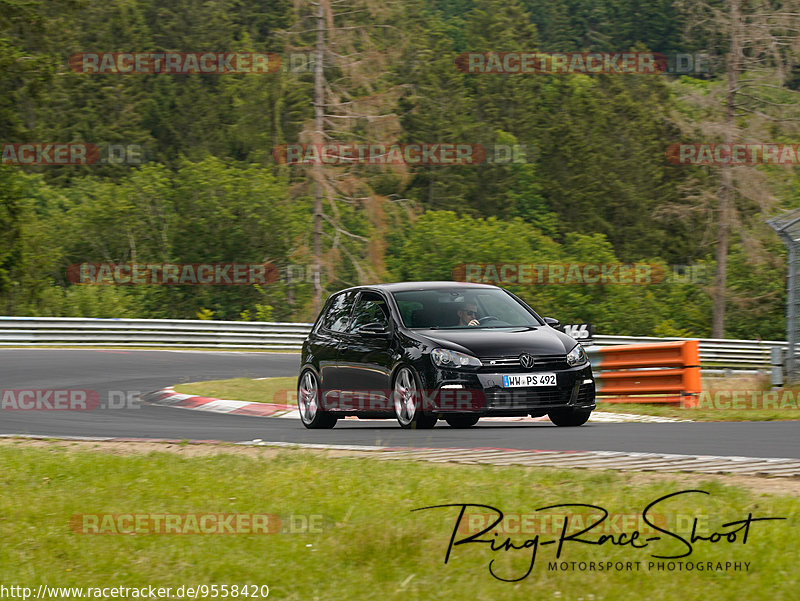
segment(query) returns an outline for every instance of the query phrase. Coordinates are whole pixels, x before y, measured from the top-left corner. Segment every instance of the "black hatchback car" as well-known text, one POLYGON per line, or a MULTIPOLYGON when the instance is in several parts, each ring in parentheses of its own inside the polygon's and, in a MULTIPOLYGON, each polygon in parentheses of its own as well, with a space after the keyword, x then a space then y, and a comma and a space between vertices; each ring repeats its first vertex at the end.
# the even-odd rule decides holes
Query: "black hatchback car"
POLYGON ((453 427, 471 427, 483 416, 547 416, 557 426, 579 426, 586 422, 595 406, 595 382, 584 350, 574 339, 555 329, 559 321, 541 317, 516 295, 496 286, 451 282, 415 282, 354 287, 331 295, 303 345, 298 386, 298 404, 302 423, 308 428, 332 428, 340 417, 354 415, 363 418, 396 418, 403 428, 432 428, 440 417, 453 427))

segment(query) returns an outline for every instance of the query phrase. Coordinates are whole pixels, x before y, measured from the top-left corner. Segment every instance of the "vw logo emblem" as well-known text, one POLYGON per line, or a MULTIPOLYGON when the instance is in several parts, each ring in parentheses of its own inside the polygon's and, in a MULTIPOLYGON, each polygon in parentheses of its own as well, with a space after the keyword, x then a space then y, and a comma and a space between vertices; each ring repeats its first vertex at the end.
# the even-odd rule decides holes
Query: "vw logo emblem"
POLYGON ((524 353, 519 356, 520 363, 525 369, 533 367, 535 362, 534 357, 528 354, 524 353))

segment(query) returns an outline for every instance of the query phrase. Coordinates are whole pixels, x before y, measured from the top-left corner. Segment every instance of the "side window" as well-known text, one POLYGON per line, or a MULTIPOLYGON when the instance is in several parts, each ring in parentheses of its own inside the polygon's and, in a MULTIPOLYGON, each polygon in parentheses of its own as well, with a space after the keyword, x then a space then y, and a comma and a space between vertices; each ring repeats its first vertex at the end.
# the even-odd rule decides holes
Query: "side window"
POLYGON ((334 298, 321 321, 321 327, 336 332, 344 332, 354 301, 354 293, 344 293, 334 298))
POLYGON ((380 295, 373 293, 363 293, 356 305, 348 332, 354 332, 360 327, 370 323, 380 323, 388 328, 390 324, 388 315, 389 313, 385 301, 380 295))
POLYGON ((423 309, 422 303, 415 301, 397 300, 397 304, 404 324, 408 327, 413 327, 413 323, 412 317, 415 311, 423 309))

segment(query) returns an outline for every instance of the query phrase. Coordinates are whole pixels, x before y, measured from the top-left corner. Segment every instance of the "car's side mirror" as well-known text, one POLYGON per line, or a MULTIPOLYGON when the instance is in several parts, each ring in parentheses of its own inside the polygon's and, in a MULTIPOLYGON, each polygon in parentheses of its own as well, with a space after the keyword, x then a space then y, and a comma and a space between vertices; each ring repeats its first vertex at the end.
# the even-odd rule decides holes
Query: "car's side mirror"
POLYGON ((549 317, 545 317, 543 318, 546 324, 554 328, 559 326, 560 324, 559 320, 549 317))
POLYGON ((358 334, 369 336, 374 336, 378 337, 382 336, 386 336, 390 333, 385 324, 377 322, 373 322, 360 327, 357 331, 358 334))

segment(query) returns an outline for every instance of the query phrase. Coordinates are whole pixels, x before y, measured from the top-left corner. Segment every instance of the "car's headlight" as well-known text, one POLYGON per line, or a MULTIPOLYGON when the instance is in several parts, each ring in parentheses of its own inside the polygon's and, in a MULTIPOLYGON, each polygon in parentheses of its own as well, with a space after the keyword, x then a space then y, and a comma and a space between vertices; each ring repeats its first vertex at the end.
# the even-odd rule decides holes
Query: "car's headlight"
POLYGON ((454 368, 467 366, 474 367, 480 367, 482 364, 479 359, 473 356, 448 349, 436 348, 431 353, 432 360, 437 366, 454 368))
POLYGON ((566 359, 569 366, 576 366, 587 362, 588 360, 587 356, 582 346, 578 344, 567 354, 566 359))

